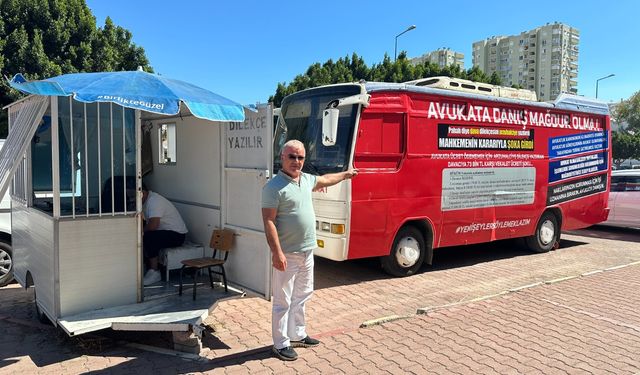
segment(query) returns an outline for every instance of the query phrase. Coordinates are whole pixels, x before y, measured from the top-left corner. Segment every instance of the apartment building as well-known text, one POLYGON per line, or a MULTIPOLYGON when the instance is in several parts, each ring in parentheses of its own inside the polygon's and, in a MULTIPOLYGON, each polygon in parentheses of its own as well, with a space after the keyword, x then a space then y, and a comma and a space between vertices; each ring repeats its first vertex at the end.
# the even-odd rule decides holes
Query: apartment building
POLYGON ((427 61, 437 64, 441 68, 452 65, 453 64, 458 65, 460 69, 464 69, 464 54, 457 52, 453 51, 448 48, 441 48, 434 51, 426 53, 422 56, 410 59, 410 63, 414 65, 422 64, 427 61))
POLYGON ((553 100, 561 93, 577 93, 578 57, 579 31, 567 25, 555 22, 513 36, 493 36, 482 41, 474 42, 472 46, 472 63, 488 75, 497 72, 505 86, 519 85, 523 88, 535 91, 540 101, 553 100))

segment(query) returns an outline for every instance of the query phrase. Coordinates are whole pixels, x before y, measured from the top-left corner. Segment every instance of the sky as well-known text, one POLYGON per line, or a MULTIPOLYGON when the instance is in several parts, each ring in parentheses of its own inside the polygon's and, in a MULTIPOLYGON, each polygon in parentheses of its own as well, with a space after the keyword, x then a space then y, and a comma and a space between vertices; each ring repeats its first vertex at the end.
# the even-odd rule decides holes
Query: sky
POLYGON ((640 89, 640 20, 640 1, 632 0, 597 1, 589 0, 543 0, 523 2, 509 1, 403 1, 303 1, 230 1, 184 0, 179 2, 163 0, 86 0, 100 28, 108 15, 116 24, 132 31, 134 43, 143 47, 156 73, 198 85, 242 104, 264 103, 275 93, 278 83, 288 83, 314 63, 359 54, 368 66, 382 62, 385 52, 393 59, 396 36, 413 24, 416 28, 398 37, 398 52, 406 51, 409 59, 445 46, 465 55, 465 70, 472 66, 472 43, 493 36, 518 34, 549 23, 560 22, 578 29, 580 33, 578 69, 578 94, 595 98, 596 79, 612 74, 616 76, 599 81, 598 96, 601 100, 617 102, 628 98, 640 89))

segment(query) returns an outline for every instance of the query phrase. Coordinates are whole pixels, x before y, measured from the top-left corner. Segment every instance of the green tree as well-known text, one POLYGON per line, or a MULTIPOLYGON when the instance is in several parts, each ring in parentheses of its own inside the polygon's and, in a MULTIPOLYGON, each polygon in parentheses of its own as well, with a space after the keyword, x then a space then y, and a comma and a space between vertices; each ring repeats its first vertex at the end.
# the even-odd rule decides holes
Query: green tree
POLYGON ((612 107, 612 118, 619 126, 619 130, 612 132, 612 155, 613 161, 616 166, 620 166, 624 161, 631 159, 640 159, 640 90, 627 99, 612 107))
POLYGON ((640 159, 640 133, 633 133, 623 130, 621 131, 616 131, 612 132, 612 157, 614 165, 618 167, 627 160, 634 159, 640 159))
POLYGON ((640 134, 640 91, 638 91, 629 98, 629 99, 621 101, 619 104, 615 105, 612 111, 612 116, 617 123, 623 125, 624 129, 629 131, 633 131, 640 134))
POLYGON ((121 27, 114 24, 110 17, 107 17, 103 28, 97 30, 96 36, 90 41, 89 50, 91 52, 92 70, 97 71, 127 71, 136 70, 138 66, 142 66, 146 71, 153 71, 150 67, 143 48, 135 45, 132 41, 132 36, 131 32, 121 27))
POLYGON ((435 76, 446 76, 500 85, 500 77, 494 73, 490 78, 476 66, 465 71, 456 65, 447 66, 441 69, 437 64, 426 62, 414 65, 409 60, 405 51, 401 51, 395 62, 386 54, 381 62, 368 67, 364 60, 354 52, 351 57, 346 56, 334 62, 331 58, 323 64, 317 62, 311 65, 304 74, 298 75, 288 84, 284 82, 278 83, 275 94, 271 96, 268 100, 279 107, 284 97, 298 91, 323 85, 358 81, 361 80, 383 82, 403 82, 435 76))
POLYGON ((497 72, 494 71, 490 77, 488 82, 494 85, 501 85, 501 79, 497 73, 497 72))
MULTIPOLYGON (((104 28, 98 28, 95 19, 84 0, 0 0, 0 70, 3 77, 10 78, 17 73, 23 73, 27 79, 41 79, 67 73, 101 71, 135 70, 139 65, 149 72, 153 71, 145 54, 144 49, 132 43, 132 34, 127 30, 114 24, 110 18, 106 18, 104 28)), ((0 108, 18 99, 22 94, 10 88, 3 78, 0 84, 0 108)), ((0 116, 0 137, 6 137, 7 125, 6 111, 1 111, 0 116)))

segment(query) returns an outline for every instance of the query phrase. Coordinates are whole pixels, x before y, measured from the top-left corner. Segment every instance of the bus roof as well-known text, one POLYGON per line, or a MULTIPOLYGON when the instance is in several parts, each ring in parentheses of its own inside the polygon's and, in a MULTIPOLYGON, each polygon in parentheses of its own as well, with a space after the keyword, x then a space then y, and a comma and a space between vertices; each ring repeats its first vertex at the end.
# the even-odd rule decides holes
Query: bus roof
POLYGON ((542 102, 493 96, 473 93, 456 91, 439 88, 434 88, 426 86, 418 86, 412 83, 396 83, 374 82, 365 82, 365 90, 369 93, 385 91, 402 91, 431 94, 435 94, 444 96, 461 97, 472 99, 477 99, 499 103, 509 103, 523 105, 534 106, 547 109, 562 109, 602 115, 609 115, 609 107, 607 103, 602 101, 570 94, 561 94, 552 102, 542 102))

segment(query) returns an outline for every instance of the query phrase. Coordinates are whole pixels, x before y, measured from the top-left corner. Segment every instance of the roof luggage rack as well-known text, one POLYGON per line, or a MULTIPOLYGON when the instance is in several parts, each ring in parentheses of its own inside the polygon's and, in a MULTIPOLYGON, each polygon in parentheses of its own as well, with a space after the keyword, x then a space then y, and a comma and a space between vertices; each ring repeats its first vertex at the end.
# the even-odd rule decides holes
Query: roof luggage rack
POLYGON ((404 84, 418 86, 438 88, 463 92, 500 97, 532 101, 537 101, 537 96, 534 91, 523 89, 518 89, 461 79, 441 76, 408 81, 404 84))

